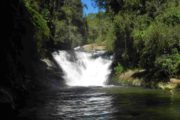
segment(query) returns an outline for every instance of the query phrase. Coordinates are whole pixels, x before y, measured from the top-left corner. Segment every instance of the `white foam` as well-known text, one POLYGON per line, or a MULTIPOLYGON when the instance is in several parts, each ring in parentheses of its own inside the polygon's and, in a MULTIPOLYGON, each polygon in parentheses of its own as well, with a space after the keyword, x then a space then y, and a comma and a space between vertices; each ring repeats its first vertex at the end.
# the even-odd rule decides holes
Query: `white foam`
MULTIPOLYGON (((70 86, 105 86, 109 75, 111 72, 110 68, 109 68, 113 60, 104 58, 100 55, 97 57, 92 57, 94 54, 92 53, 85 52, 79 51, 75 51, 75 55, 74 55, 76 59, 72 60, 71 58, 74 58, 69 52, 65 51, 60 51, 57 53, 53 53, 53 56, 56 61, 62 69, 64 73, 63 79, 64 78, 65 80, 67 85, 70 86)), ((102 54, 102 52, 98 52, 100 53, 98 54, 102 54)), ((98 53, 95 54, 96 56, 98 53)))

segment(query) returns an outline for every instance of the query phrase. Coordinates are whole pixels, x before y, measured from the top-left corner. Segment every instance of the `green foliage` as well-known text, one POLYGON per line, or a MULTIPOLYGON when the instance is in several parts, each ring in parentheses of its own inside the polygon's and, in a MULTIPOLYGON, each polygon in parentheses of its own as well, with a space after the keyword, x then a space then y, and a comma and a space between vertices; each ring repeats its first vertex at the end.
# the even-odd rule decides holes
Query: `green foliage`
POLYGON ((55 42, 54 42, 56 45, 61 44, 67 44, 72 47, 78 46, 83 44, 85 40, 85 22, 83 19, 82 10, 82 6, 80 0, 71 0, 71 2, 68 1, 70 0, 64 0, 64 5, 57 11, 56 16, 58 16, 54 19, 53 24, 55 25, 55 29, 54 38, 55 42))
POLYGON ((47 22, 40 13, 37 9, 38 9, 38 6, 36 2, 34 2, 34 3, 27 0, 22 1, 24 2, 24 4, 28 11, 31 17, 33 25, 35 26, 35 31, 36 29, 34 37, 35 38, 38 51, 40 54, 44 54, 43 51, 43 45, 44 41, 42 40, 47 40, 49 38, 50 34, 50 30, 47 24, 47 22))
POLYGON ((134 33, 134 44, 136 48, 140 55, 140 63, 143 67, 147 68, 151 68, 154 66, 154 62, 159 55, 170 53, 173 53, 173 48, 179 48, 179 44, 180 36, 178 30, 179 32, 179 25, 178 25, 175 27, 169 26, 163 23, 155 22, 156 23, 151 23, 151 25, 144 30, 138 31, 136 30, 134 33))
POLYGON ((106 23, 103 13, 98 13, 100 14, 91 14, 87 16, 86 15, 86 19, 88 24, 88 42, 90 43, 94 42, 99 43, 103 41, 104 41, 104 35, 102 35, 105 31, 106 27, 106 23))
POLYGON ((49 37, 50 32, 49 28, 47 24, 47 22, 43 17, 33 6, 33 4, 31 4, 28 0, 24 0, 25 5, 27 9, 31 15, 33 24, 35 25, 38 30, 39 34, 38 33, 37 37, 39 40, 42 36, 46 37, 49 37))
POLYGON ((106 9, 107 11, 106 15, 111 19, 111 27, 108 26, 109 29, 108 34, 104 34, 102 35, 107 36, 107 40, 110 48, 115 52, 115 56, 116 62, 121 64, 125 68, 139 67, 150 71, 152 75, 156 76, 156 72, 162 70, 168 72, 170 76, 177 76, 179 73, 180 64, 179 66, 180 41, 180 4, 179 0, 170 0, 172 1, 164 0, 124 0, 115 1, 109 0, 102 0, 98 1, 94 0, 98 3, 97 4, 106 9))
POLYGON ((88 43, 94 43, 94 42, 98 44, 102 44, 102 42, 105 46, 107 50, 112 52, 114 48, 113 45, 114 47, 114 41, 116 38, 114 28, 114 24, 112 20, 113 19, 109 19, 111 18, 105 14, 107 13, 101 12, 97 13, 99 14, 90 14, 87 16, 86 17, 87 22, 88 26, 88 33, 87 40, 88 38, 88 43))
POLYGON ((44 19, 48 21, 50 18, 49 19, 50 15, 50 12, 47 8, 43 8, 45 9, 42 9, 41 13, 44 19))
POLYGON ((175 25, 180 24, 180 6, 171 6, 167 8, 166 8, 161 15, 157 16, 157 21, 160 21, 168 25, 175 25))
POLYGON ((66 40, 67 37, 68 39, 68 33, 67 35, 68 31, 68 27, 65 20, 59 21, 58 20, 54 22, 56 27, 56 29, 55 34, 56 32, 54 39, 55 37, 55 44, 58 44, 58 42, 65 42, 66 40))
POLYGON ((110 25, 108 27, 107 33, 105 37, 105 45, 107 50, 111 52, 114 50, 114 42, 116 39, 115 30, 114 32, 114 27, 113 23, 110 23, 110 25))
POLYGON ((180 60, 180 54, 176 53, 178 54, 167 55, 163 55, 159 57, 158 56, 155 62, 155 66, 160 69, 163 70, 167 71, 170 75, 172 77, 174 77, 179 72, 180 60))
POLYGON ((35 28, 35 33, 34 37, 36 41, 38 50, 39 50, 40 54, 44 54, 44 52, 49 50, 64 49, 69 49, 76 46, 81 45, 84 43, 86 37, 85 28, 85 22, 83 18, 83 8, 82 4, 80 0, 63 0, 59 1, 49 0, 45 1, 39 0, 35 1, 31 0, 23 0, 25 6, 30 15, 31 19, 31 21, 33 24, 35 28))
POLYGON ((120 73, 124 72, 125 69, 124 68, 121 64, 118 63, 116 67, 115 66, 114 70, 116 74, 122 74, 120 73))

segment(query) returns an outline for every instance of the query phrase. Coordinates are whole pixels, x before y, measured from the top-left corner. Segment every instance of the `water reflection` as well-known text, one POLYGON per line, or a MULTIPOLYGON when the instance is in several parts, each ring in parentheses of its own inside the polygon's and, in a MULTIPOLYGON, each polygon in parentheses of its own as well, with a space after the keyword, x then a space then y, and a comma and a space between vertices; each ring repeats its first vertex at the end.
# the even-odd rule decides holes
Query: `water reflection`
POLYGON ((107 95, 105 92, 98 92, 91 89, 90 91, 82 90, 83 92, 71 91, 64 91, 63 94, 63 98, 60 99, 55 102, 58 107, 57 106, 57 111, 55 115, 61 116, 61 119, 79 119, 100 120, 109 119, 113 117, 114 116, 111 116, 113 111, 112 102, 112 96, 107 95), (59 103, 57 102, 60 101, 59 103))
POLYGON ((152 90, 137 88, 120 88, 122 89, 117 89, 114 91, 119 91, 119 93, 113 94, 112 93, 113 98, 112 101, 113 107, 116 107, 117 112, 115 112, 113 113, 116 118, 114 119, 119 120, 179 120, 180 118, 180 103, 179 99, 180 100, 178 96, 176 97, 172 96, 166 92, 165 92, 158 90, 152 90))
POLYGON ((24 114, 21 115, 21 118, 30 120, 180 120, 180 100, 179 96, 172 96, 168 94, 161 91, 155 90, 124 88, 117 88, 111 87, 113 88, 67 88, 60 91, 47 94, 39 94, 31 100, 29 100, 29 105, 23 110, 24 114))

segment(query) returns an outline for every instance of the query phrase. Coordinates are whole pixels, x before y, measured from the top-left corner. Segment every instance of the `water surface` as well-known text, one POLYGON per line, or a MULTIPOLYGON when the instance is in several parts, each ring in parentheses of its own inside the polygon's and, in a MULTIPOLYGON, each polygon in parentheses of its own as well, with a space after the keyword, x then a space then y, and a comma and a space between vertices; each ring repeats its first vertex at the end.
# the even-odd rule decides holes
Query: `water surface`
POLYGON ((21 118, 31 120, 180 120, 180 99, 179 92, 172 94, 169 92, 158 90, 145 89, 141 88, 121 87, 105 87, 107 88, 101 87, 67 87, 55 92, 54 91, 48 92, 43 92, 37 93, 37 95, 28 100, 26 108, 22 109, 22 114, 20 114, 21 118))

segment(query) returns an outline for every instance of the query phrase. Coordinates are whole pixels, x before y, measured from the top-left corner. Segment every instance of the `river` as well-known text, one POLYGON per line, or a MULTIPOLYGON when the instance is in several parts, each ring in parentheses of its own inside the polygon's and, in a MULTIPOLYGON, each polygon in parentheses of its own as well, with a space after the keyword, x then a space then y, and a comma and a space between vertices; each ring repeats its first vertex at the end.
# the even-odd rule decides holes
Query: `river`
POLYGON ((53 54, 54 58, 62 69, 64 73, 63 77, 66 83, 65 87, 59 86, 60 89, 55 91, 46 91, 38 92, 34 95, 30 95, 25 106, 27 106, 20 111, 19 119, 26 120, 180 120, 180 92, 177 91, 171 92, 154 89, 150 89, 131 87, 120 86, 116 86, 108 85, 109 74, 111 73, 111 68, 110 68, 113 58, 112 56, 107 56, 102 52, 89 53, 80 51, 71 52, 67 51, 61 51, 53 54))
POLYGON ((142 88, 126 87, 117 87, 69 87, 63 88, 58 91, 40 92, 36 94, 37 95, 28 100, 27 105, 21 112, 20 117, 23 120, 180 120, 180 97, 179 92, 172 94, 166 91, 147 89, 142 88))

